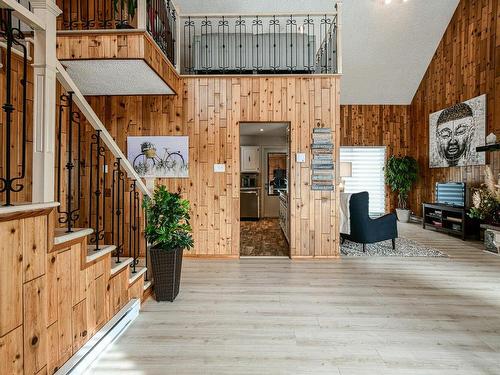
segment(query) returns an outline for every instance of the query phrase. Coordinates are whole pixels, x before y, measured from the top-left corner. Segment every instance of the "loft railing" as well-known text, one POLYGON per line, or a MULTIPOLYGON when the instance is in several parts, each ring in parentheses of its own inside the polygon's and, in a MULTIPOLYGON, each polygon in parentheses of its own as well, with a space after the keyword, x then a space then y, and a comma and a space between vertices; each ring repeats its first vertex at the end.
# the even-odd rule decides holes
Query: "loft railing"
POLYGON ((176 56, 175 52, 176 46, 176 24, 177 18, 176 11, 170 0, 147 0, 146 16, 147 20, 146 25, 147 30, 160 48, 165 54, 171 63, 175 66, 176 64, 176 56))
POLYGON ((0 39, 5 46, 5 61, 4 86, 1 123, 1 135, 4 140, 3 146, 0 180, 0 194, 4 206, 11 206, 14 200, 12 194, 19 193, 25 188, 27 163, 26 157, 27 151, 27 83, 28 65, 28 53, 20 23, 13 16, 13 11, 9 9, 0 9, 0 39), (21 56, 20 70, 14 68, 14 53, 21 56), (20 98, 17 97, 20 89, 20 98))
POLYGON ((277 15, 237 16, 233 15, 213 16, 195 16, 181 17, 181 71, 185 74, 283 74, 290 73, 311 74, 315 73, 334 74, 340 72, 339 55, 338 51, 339 25, 338 13, 329 14, 277 15))
POLYGON ((176 65, 176 43, 177 17, 175 8, 170 0, 139 0, 135 1, 123 0, 57 0, 57 4, 63 12, 58 18, 57 30, 98 30, 121 29, 138 29, 147 31, 172 64, 176 65))

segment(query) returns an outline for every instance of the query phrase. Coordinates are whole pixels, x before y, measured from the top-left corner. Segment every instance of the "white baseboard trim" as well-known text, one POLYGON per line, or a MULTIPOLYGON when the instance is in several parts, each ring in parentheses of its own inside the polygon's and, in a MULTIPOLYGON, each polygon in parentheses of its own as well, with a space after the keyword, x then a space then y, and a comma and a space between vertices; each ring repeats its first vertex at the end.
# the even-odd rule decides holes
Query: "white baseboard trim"
POLYGON ((78 374, 84 373, 98 358, 105 350, 108 346, 112 344, 139 315, 140 303, 140 299, 132 299, 79 350, 55 373, 55 375, 78 374))

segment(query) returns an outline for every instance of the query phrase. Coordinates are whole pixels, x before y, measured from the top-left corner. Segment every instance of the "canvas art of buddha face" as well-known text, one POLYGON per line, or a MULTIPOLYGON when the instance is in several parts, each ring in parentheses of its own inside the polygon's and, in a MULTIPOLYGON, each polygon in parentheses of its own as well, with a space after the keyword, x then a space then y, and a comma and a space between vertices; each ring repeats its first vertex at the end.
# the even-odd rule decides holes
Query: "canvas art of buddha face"
POLYGON ((449 166, 456 166, 461 158, 466 157, 469 153, 472 137, 474 133, 474 122, 472 109, 466 103, 460 103, 455 106, 445 110, 441 113, 437 121, 436 134, 437 145, 439 154, 446 160, 449 166))
POLYGON ((470 165, 480 165, 485 163, 484 153, 476 153, 476 147, 484 144, 486 116, 486 96, 484 95, 454 105, 441 111, 430 114, 429 124, 430 128, 429 155, 429 163, 431 168, 463 166, 470 165))

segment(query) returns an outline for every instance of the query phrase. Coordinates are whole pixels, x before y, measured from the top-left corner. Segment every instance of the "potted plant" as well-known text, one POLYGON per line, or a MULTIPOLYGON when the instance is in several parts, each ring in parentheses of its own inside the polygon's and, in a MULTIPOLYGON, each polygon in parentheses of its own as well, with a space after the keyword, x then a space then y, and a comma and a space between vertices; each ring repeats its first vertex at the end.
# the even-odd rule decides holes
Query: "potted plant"
MULTIPOLYGON (((114 0, 114 8, 115 14, 119 14, 119 6, 122 11, 127 13, 130 19, 134 19, 138 5, 137 0, 114 0)), ((119 29, 124 29, 133 28, 128 23, 128 19, 121 19, 116 26, 119 29)))
POLYGON ((165 186, 158 186, 155 190, 152 199, 146 197, 143 204, 147 217, 147 224, 145 230, 145 235, 151 246, 150 251, 155 296, 157 301, 173 301, 179 292, 183 250, 193 248, 192 229, 189 222, 190 218, 190 208, 189 201, 181 198, 179 194, 169 192, 165 186))
POLYGON ((410 189, 418 177, 418 163, 414 158, 407 156, 401 157, 391 156, 387 162, 385 173, 385 181, 390 186, 392 191, 398 193, 398 208, 395 210, 399 221, 404 222, 408 222, 410 217, 410 212, 407 208, 407 201, 410 189))
POLYGON ((489 166, 485 167, 485 183, 477 188, 473 189, 472 202, 472 207, 468 213, 469 217, 480 220, 495 226, 500 226, 500 181, 497 182, 489 166))

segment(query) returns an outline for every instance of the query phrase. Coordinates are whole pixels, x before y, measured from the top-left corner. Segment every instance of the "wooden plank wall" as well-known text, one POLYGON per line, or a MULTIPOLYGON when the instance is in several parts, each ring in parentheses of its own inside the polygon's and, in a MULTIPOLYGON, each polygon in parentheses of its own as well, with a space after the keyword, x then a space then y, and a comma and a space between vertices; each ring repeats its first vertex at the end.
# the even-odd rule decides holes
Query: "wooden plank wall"
MULTIPOLYGON (((386 158, 393 155, 402 156, 406 156, 409 152, 411 142, 410 137, 410 107, 407 105, 340 105, 341 121, 340 146, 386 146, 386 158)), ((397 197, 386 186, 386 212, 394 211, 397 206, 397 197)))
POLYGON ((57 51, 58 59, 64 63, 64 60, 77 60, 81 59, 85 60, 100 59, 127 59, 144 60, 169 86, 174 92, 179 93, 182 91, 182 80, 173 66, 163 53, 149 34, 144 31, 122 31, 116 30, 103 32, 88 32, 81 34, 59 32, 57 39, 57 51))
MULTIPOLYGON (((411 104, 411 125, 410 138, 417 141, 412 144, 411 153, 419 162, 422 176, 410 197, 410 208, 421 213, 421 203, 433 200, 435 183, 439 181, 463 181, 473 186, 483 182, 484 168, 477 166, 429 169, 429 114, 482 94, 487 94, 487 127, 486 134, 493 132, 500 138, 500 65, 500 38, 496 37, 500 27, 499 12, 499 2, 495 0, 461 0, 449 25, 436 51, 411 104)), ((490 153, 486 160, 492 167, 495 174, 500 172, 500 157, 498 153, 490 153)))
POLYGON ((117 274, 110 276, 111 259, 110 254, 91 264, 85 264, 86 248, 86 239, 70 244, 53 247, 53 231, 55 216, 54 212, 43 211, 4 221, 0 217, 0 256, 2 260, 0 266, 0 374, 52 374, 75 353, 108 321, 132 298, 142 298, 143 277, 130 286, 127 267, 117 274))
MULTIPOLYGON (((22 77, 23 71, 22 59, 17 55, 13 54, 12 65, 12 103, 15 108, 13 115, 11 124, 12 128, 11 142, 8 146, 11 154, 11 170, 12 176, 16 176, 20 175, 21 169, 22 151, 21 147, 22 133, 22 88, 20 81, 22 77)), ((26 178, 20 181, 25 187, 20 193, 11 193, 12 202, 30 202, 32 195, 32 162, 33 116, 33 70, 30 63, 28 66, 27 105, 27 133, 26 156, 26 178)), ((0 176, 4 177, 6 136, 6 128, 5 126, 6 116, 4 111, 0 109, 0 142, 2 146, 0 149, 0 176)), ((6 100, 6 56, 5 49, 1 47, 0 90, 0 105, 4 104, 6 100)), ((0 202, 5 200, 4 193, 0 193, 0 202)))
POLYGON ((339 78, 332 76, 299 77, 295 76, 251 77, 212 77, 184 77, 184 93, 176 97, 149 96, 145 97, 100 97, 90 98, 91 104, 123 150, 126 150, 126 137, 134 135, 188 135, 190 139, 190 177, 186 179, 166 179, 158 181, 168 186, 171 191, 180 191, 192 203, 194 234, 196 247, 191 254, 201 256, 239 256, 239 122, 291 122, 291 160, 295 160, 295 153, 304 152, 307 156, 307 163, 301 164, 291 163, 291 254, 295 257, 326 257, 338 255, 336 193, 310 191, 310 148, 312 128, 316 126, 332 127, 336 146, 340 127, 339 94, 339 78), (226 163, 226 173, 214 174, 213 163, 226 163))

